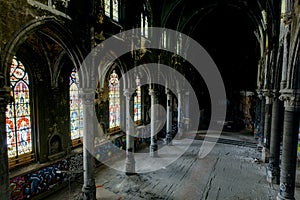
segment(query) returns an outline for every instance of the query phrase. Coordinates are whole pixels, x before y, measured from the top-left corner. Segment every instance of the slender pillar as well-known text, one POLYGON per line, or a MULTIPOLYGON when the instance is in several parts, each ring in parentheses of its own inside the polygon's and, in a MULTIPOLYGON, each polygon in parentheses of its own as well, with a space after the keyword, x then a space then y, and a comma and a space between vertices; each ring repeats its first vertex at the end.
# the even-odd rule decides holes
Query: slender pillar
POLYGON ((267 181, 271 183, 278 184, 279 184, 280 172, 280 166, 279 168, 280 160, 280 146, 281 140, 283 113, 283 102, 278 99, 279 98, 275 96, 273 101, 272 108, 271 133, 270 148, 270 152, 269 163, 267 169, 267 181))
POLYGON ((171 144, 172 142, 173 137, 172 128, 172 95, 169 89, 166 89, 167 101, 167 116, 166 129, 166 133, 165 144, 171 144))
POLYGON ((181 138, 183 134, 182 119, 182 92, 181 90, 177 90, 178 100, 178 115, 177 119, 178 117, 177 121, 178 125, 177 124, 178 129, 178 133, 177 134, 178 138, 181 138))
POLYGON ((284 113, 283 136, 282 156, 280 178, 280 190, 277 197, 277 200, 295 200, 295 182, 296 174, 297 152, 298 139, 299 121, 299 102, 297 103, 295 102, 300 100, 291 92, 287 94, 282 95, 281 98, 284 99, 284 103, 285 109, 284 113))
POLYGON ((185 129, 184 129, 185 131, 189 130, 190 126, 190 102, 189 104, 190 100, 190 95, 188 89, 185 93, 184 98, 184 119, 185 129))
POLYGON ((7 139, 6 130, 6 125, 5 127, 6 122, 5 113, 7 104, 8 104, 10 97, 10 88, 8 87, 4 87, 0 89, 0 112, 1 110, 0 119, 0 125, 1 123, 0 132, 1 135, 0 140, 0 164, 1 162, 0 169, 0 199, 3 200, 9 200, 10 198, 9 178, 8 161, 7 146, 7 142, 6 137, 7 139))
POLYGON ((272 107, 272 98, 270 96, 266 96, 265 113, 264 131, 265 141, 265 146, 268 150, 270 147, 270 139, 271 127, 271 123, 272 107))
POLYGON ((135 174, 135 168, 134 149, 134 142, 133 138, 134 124, 131 114, 130 109, 133 108, 133 101, 132 94, 134 93, 134 89, 125 89, 124 91, 124 95, 126 98, 126 143, 126 152, 125 169, 126 175, 131 175, 135 174))
POLYGON ((263 162, 268 163, 269 159, 270 143, 271 124, 271 120, 272 104, 272 99, 270 94, 267 94, 265 97, 265 113, 264 120, 264 146, 262 152, 262 158, 263 162))
POLYGON ((95 128, 96 123, 95 120, 95 110, 94 100, 95 96, 94 91, 93 89, 82 89, 84 90, 80 90, 80 95, 82 99, 83 105, 83 166, 84 174, 83 180, 84 182, 82 190, 82 196, 83 200, 96 200, 96 192, 94 172, 94 134, 96 129, 95 128))
POLYGON ((151 134, 150 151, 150 156, 153 157, 157 157, 158 155, 158 151, 157 153, 158 148, 157 141, 157 136, 155 132, 155 123, 156 119, 155 115, 155 111, 156 97, 154 89, 150 88, 149 90, 149 94, 151 97, 151 120, 150 124, 151 130, 151 134))
POLYGON ((265 100, 263 96, 261 99, 261 111, 260 122, 259 131, 260 129, 260 134, 261 134, 259 143, 260 143, 259 145, 263 146, 264 144, 264 132, 265 116, 265 100))
POLYGON ((255 139, 259 139, 260 130, 259 130, 261 118, 260 119, 261 115, 261 99, 257 97, 256 100, 255 118, 255 133, 254 137, 255 139))

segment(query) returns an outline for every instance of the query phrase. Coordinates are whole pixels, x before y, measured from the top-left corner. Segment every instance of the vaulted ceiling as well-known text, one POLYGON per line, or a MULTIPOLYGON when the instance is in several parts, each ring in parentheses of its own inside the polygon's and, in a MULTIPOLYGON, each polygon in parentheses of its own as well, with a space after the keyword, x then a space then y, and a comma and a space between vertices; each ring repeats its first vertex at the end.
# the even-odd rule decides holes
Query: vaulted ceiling
POLYGON ((247 0, 200 0, 196 1, 192 0, 165 0, 162 7, 158 7, 161 1, 151 1, 155 13, 159 12, 162 13, 153 20, 161 22, 160 26, 173 29, 185 33, 200 43, 212 57, 219 69, 223 78, 228 95, 232 92, 238 92, 242 90, 256 90, 257 68, 261 53, 258 39, 253 32, 264 26, 263 12, 268 12, 268 26, 265 31, 269 32, 269 41, 271 42, 273 38, 277 37, 277 31, 278 25, 276 22, 278 15, 279 2, 274 6, 273 1, 247 0))

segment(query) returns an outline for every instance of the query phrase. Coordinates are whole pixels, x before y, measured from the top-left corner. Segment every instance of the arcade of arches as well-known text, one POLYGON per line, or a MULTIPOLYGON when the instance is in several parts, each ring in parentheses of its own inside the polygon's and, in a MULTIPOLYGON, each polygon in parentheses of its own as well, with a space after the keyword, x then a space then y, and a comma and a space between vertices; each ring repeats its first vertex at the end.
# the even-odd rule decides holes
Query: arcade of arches
POLYGON ((210 120, 212 104, 209 91, 203 77, 187 59, 189 55, 189 41, 185 40, 183 34, 193 39, 205 49, 216 65, 224 83, 226 95, 221 101, 226 105, 226 121, 233 121, 235 130, 248 129, 257 140, 258 149, 262 149, 260 158, 269 165, 266 170, 267 182, 280 185, 276 199, 295 199, 295 190, 299 125, 300 97, 300 49, 299 0, 284 0, 280 1, 266 0, 205 0, 195 1, 183 0, 163 1, 145 0, 30 0, 22 1, 0 0, 0 112, 0 160, 0 199, 26 199, 48 193, 58 185, 69 179, 70 174, 61 172, 73 171, 72 176, 83 176, 82 199, 95 199, 95 183, 93 176, 95 167, 108 160, 125 158, 125 173, 129 176, 135 174, 135 165, 134 152, 142 149, 145 145, 149 147, 149 157, 156 157, 159 153, 158 142, 171 146, 173 137, 183 137, 190 128, 195 126, 197 130, 207 130, 210 120), (118 43, 131 46, 131 50, 118 57, 117 49, 107 51, 97 70, 91 72, 98 74, 93 77, 85 76, 88 69, 83 61, 96 46, 112 36, 134 28, 132 40, 114 36, 118 43), (136 70, 129 79, 124 74, 148 63, 159 63, 170 67, 180 73, 188 82, 199 101, 199 118, 195 120, 190 99, 191 92, 186 85, 172 79, 172 73, 160 76, 169 84, 162 85, 144 81, 153 80, 151 69, 142 71, 136 70), (150 27, 161 27, 177 31, 175 35, 165 30, 158 38, 150 27), (162 49, 145 48, 153 43, 162 49), (164 109, 154 110, 155 103, 161 105, 164 109), (94 146, 93 153, 84 146, 94 146), (157 126, 161 126, 161 130, 156 134, 157 126), (165 121, 164 126, 155 122, 165 121), (41 176, 45 182, 39 182, 41 176), (169 90, 171 85, 176 90, 169 90))

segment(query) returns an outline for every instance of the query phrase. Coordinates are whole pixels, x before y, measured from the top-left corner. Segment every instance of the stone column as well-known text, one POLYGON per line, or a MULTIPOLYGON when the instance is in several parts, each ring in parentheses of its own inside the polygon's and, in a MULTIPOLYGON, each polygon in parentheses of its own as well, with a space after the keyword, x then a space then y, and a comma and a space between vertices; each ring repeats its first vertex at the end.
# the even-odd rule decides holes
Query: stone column
POLYGON ((190 126, 190 94, 188 90, 186 90, 184 97, 184 122, 185 126, 184 130, 186 131, 189 130, 190 126))
POLYGON ((259 129, 261 136, 260 135, 259 145, 263 147, 264 145, 264 132, 265 116, 265 101, 264 97, 261 97, 261 109, 260 122, 259 129))
POLYGON ((1 110, 0 119, 0 125, 1 123, 0 132, 1 135, 0 140, 0 181, 0 199, 7 200, 11 199, 10 198, 9 177, 8 160, 7 143, 6 137, 7 139, 6 128, 6 117, 5 113, 8 102, 9 104, 10 94, 10 88, 8 87, 4 87, 0 89, 0 112, 1 110))
POLYGON ((155 106, 154 106, 156 103, 156 95, 154 89, 150 88, 149 90, 149 94, 151 97, 151 120, 150 124, 151 130, 151 135, 150 152, 150 156, 153 157, 157 157, 158 155, 158 151, 157 153, 158 148, 157 141, 157 136, 155 130, 156 130, 155 125, 156 118, 155 115, 155 106))
POLYGON ((84 182, 82 190, 82 196, 83 200, 96 200, 96 192, 94 172, 94 162, 95 164, 93 153, 94 155, 94 134, 96 130, 95 127, 96 124, 95 119, 95 106, 94 101, 95 97, 95 93, 93 89, 80 89, 80 95, 82 99, 83 105, 83 166, 84 174, 83 180, 84 182))
POLYGON ((133 99, 132 94, 134 93, 134 89, 125 89, 124 91, 124 95, 126 98, 126 107, 125 105, 126 113, 126 152, 125 169, 126 175, 131 175, 135 174, 135 168, 134 149, 134 140, 132 134, 133 136, 134 126, 134 122, 131 115, 131 112, 130 112, 133 107, 133 99))
POLYGON ((266 91, 265 96, 265 108, 264 125, 264 146, 262 152, 262 158, 263 162, 267 163, 269 160, 270 142, 271 124, 272 103, 272 99, 271 95, 269 91, 266 91))
POLYGON ((178 100, 178 117, 177 121, 178 133, 177 131, 178 138, 181 138, 183 134, 182 119, 182 92, 181 90, 177 90, 178 100))
POLYGON ((272 106, 272 110, 271 131, 270 150, 269 163, 267 169, 267 181, 271 183, 278 184, 279 184, 280 172, 280 166, 279 168, 280 160, 280 146, 281 140, 283 113, 283 102, 278 99, 278 94, 276 93, 275 92, 272 106))
POLYGON ((284 102, 284 109, 285 107, 284 114, 283 134, 282 157, 281 163, 280 182, 280 190, 277 197, 277 200, 295 200, 295 182, 296 174, 297 152, 298 138, 299 122, 300 98, 300 92, 296 95, 294 90, 289 90, 285 89, 280 97, 284 102))
POLYGON ((166 133, 165 144, 172 144, 173 135, 172 130, 172 95, 169 89, 166 89, 167 101, 167 116, 166 129, 166 133))
POLYGON ((255 118, 255 133, 254 137, 255 139, 259 139, 259 135, 258 134, 260 130, 259 129, 260 121, 261 121, 260 117, 262 116, 260 116, 261 110, 261 99, 257 97, 256 100, 255 118))

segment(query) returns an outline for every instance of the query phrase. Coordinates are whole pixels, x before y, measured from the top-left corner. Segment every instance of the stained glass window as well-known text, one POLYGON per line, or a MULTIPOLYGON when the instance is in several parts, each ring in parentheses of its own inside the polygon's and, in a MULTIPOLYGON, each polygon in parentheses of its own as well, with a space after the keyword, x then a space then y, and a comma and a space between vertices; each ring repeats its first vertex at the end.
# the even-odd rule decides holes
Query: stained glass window
POLYGON ((105 0, 104 5, 105 15, 109 17, 110 17, 110 6, 111 8, 110 0, 105 0))
POLYGON ((109 127, 110 129, 115 128, 120 126, 120 99, 119 82, 118 75, 114 70, 110 76, 109 83, 109 127))
POLYGON ((177 54, 181 53, 182 45, 182 36, 180 32, 177 37, 178 37, 177 40, 176 51, 177 49, 177 54))
POLYGON ((82 137, 83 125, 83 107, 81 99, 79 97, 79 79, 78 74, 75 68, 74 67, 69 78, 70 83, 69 81, 70 87, 69 86, 70 100, 70 118, 71 134, 71 138, 72 140, 81 138, 82 137))
POLYGON ((144 35, 147 39, 148 37, 148 18, 146 15, 145 17, 144 21, 145 19, 144 26, 144 35))
POLYGON ((8 156, 9 158, 16 157, 23 154, 32 152, 32 144, 31 127, 30 108, 29 79, 28 74, 25 69, 24 65, 14 57, 11 64, 10 73, 10 86, 12 90, 10 95, 13 97, 13 101, 8 104, 6 112, 6 126, 7 138, 8 156))
POLYGON ((104 5, 105 15, 111 18, 116 21, 119 21, 119 1, 117 0, 105 0, 104 5))
POLYGON ((162 46, 163 48, 167 48, 167 33, 168 32, 164 31, 163 31, 162 35, 163 33, 162 38, 162 46))
POLYGON ((146 7, 147 6, 143 5, 143 12, 141 14, 141 35, 147 38, 148 38, 148 17, 146 13, 146 7))
POLYGON ((141 15, 141 26, 140 24, 141 28, 141 34, 143 37, 144 33, 144 16, 142 12, 141 15))
POLYGON ((119 9, 118 0, 112 0, 113 2, 113 8, 112 9, 113 11, 112 16, 113 14, 113 19, 117 21, 119 20, 119 9))
POLYGON ((137 76, 136 83, 137 86, 136 91, 136 96, 134 98, 134 121, 137 122, 141 120, 141 93, 140 80, 137 76))

